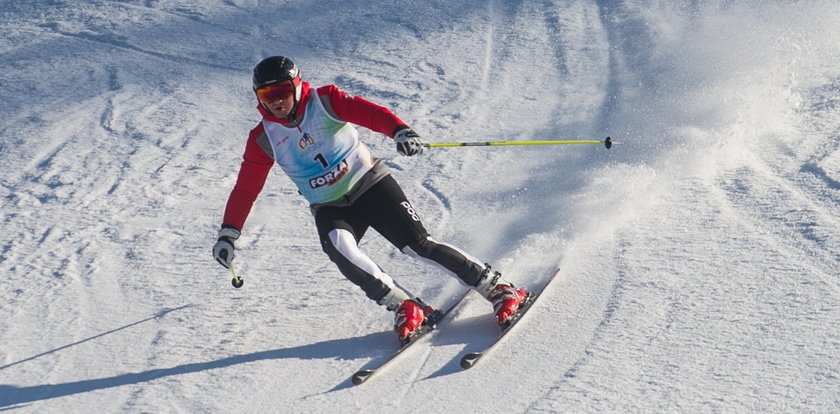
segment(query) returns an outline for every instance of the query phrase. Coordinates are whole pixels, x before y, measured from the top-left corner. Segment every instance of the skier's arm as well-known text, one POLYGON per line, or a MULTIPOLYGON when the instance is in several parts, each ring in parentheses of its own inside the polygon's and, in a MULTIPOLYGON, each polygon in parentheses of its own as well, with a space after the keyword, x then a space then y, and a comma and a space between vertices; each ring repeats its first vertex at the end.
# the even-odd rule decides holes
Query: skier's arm
POLYGON ((398 129, 408 128, 406 124, 388 109, 359 97, 348 94, 334 85, 329 85, 318 88, 317 93, 322 102, 326 100, 328 108, 340 119, 372 130, 393 138, 398 129))
POLYGON ((228 199, 221 227, 232 227, 238 230, 242 229, 256 199, 262 190, 269 172, 273 165, 273 159, 257 144, 257 137, 263 133, 262 124, 250 132, 237 181, 228 199))

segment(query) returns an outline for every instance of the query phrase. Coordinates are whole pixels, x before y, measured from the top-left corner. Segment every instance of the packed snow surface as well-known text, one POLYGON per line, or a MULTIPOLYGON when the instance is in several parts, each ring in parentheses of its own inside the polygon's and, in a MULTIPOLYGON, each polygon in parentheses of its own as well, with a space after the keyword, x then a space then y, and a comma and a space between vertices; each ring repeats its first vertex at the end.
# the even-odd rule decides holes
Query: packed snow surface
MULTIPOLYGON (((0 276, 0 410, 25 413, 156 412, 418 412, 840 412, 840 39, 840 10, 836 1, 678 0, 407 1, 159 0, 5 0, 0 8, 0 276), (321 251, 308 206, 276 167, 242 231, 235 263, 246 284, 238 290, 210 252, 250 129, 260 120, 250 82, 252 66, 271 54, 293 57, 313 86, 331 84, 392 109, 429 142, 611 138, 621 143, 609 150, 599 145, 432 148, 417 157, 399 157, 390 138, 362 129, 360 138, 392 169, 435 239, 449 242, 492 265, 521 287, 537 287, 558 267, 561 273, 510 339, 469 372, 460 370, 458 358, 491 342, 496 330, 489 303, 472 293, 430 339, 412 348, 396 365, 357 388, 348 381, 353 372, 383 360, 397 345, 391 315, 347 281, 321 251)), ((435 306, 445 306, 465 288, 455 279, 400 253, 372 231, 361 246, 402 285, 435 306)))

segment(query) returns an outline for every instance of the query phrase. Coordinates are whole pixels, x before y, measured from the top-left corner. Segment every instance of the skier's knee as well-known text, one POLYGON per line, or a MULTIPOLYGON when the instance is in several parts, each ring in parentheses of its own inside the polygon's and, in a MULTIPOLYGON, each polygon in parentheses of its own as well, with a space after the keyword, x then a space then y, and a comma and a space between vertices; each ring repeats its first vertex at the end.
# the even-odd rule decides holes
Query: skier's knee
POLYGON ((321 245, 322 249, 330 259, 331 261, 336 262, 342 257, 340 253, 329 238, 325 238, 321 240, 321 245))
POLYGON ((348 250, 346 243, 353 238, 331 237, 326 237, 321 240, 322 249, 345 277, 354 284, 360 287, 370 299, 377 301, 381 300, 390 290, 393 283, 390 279, 384 280, 370 273, 370 269, 364 269, 356 265, 342 250, 348 250))
POLYGON ((425 258, 429 258, 431 256, 437 245, 429 236, 406 246, 403 250, 403 252, 410 255, 414 255, 425 258))

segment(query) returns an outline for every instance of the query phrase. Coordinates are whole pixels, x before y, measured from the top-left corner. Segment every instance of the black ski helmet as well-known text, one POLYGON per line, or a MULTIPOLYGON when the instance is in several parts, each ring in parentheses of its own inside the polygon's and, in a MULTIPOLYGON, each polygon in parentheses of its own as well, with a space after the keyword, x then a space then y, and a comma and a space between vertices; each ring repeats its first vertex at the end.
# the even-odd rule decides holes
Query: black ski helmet
POLYGON ((286 81, 291 81, 295 88, 295 102, 299 102, 301 95, 301 84, 300 71, 297 66, 292 60, 282 56, 273 56, 264 59, 257 64, 253 71, 253 88, 255 92, 259 88, 286 81))

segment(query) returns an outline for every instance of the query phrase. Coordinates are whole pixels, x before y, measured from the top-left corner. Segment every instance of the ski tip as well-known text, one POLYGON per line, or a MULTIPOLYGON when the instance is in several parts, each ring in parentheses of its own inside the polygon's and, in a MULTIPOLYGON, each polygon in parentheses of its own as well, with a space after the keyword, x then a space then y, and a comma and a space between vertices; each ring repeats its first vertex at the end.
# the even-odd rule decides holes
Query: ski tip
POLYGON ((460 362, 460 366, 465 370, 473 367, 482 355, 482 353, 469 353, 462 357, 460 362))
POLYGON ((357 372, 352 376, 351 380, 354 385, 359 385, 367 381, 367 379, 376 371, 370 370, 361 370, 357 372))

